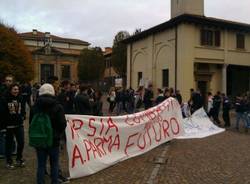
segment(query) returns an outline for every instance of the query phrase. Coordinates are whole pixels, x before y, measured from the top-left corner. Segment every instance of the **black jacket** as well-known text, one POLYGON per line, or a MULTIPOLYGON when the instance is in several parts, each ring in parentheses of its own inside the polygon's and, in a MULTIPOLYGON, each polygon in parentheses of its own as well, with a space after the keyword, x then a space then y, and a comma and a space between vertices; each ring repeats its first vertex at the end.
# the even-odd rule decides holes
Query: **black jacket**
POLYGON ((91 115, 91 107, 88 95, 83 93, 78 94, 75 98, 75 108, 76 114, 81 115, 91 115))
POLYGON ((242 100, 236 99, 235 106, 235 111, 239 113, 243 113, 247 111, 247 106, 244 100, 242 100))
POLYGON ((219 95, 215 95, 213 99, 213 107, 216 109, 220 109, 220 107, 222 100, 220 96, 219 95))
POLYGON ((34 105, 31 109, 30 113, 30 117, 29 122, 31 123, 34 114, 42 112, 47 113, 50 118, 53 131, 53 147, 55 147, 59 146, 60 142, 60 139, 64 133, 66 126, 66 121, 64 111, 62 105, 60 105, 57 101, 55 97, 47 95, 43 95, 39 97, 34 105))
POLYGON ((8 93, 2 100, 3 110, 2 109, 3 117, 3 123, 2 127, 5 128, 13 128, 18 127, 23 125, 23 121, 25 118, 25 104, 22 97, 20 95, 18 96, 14 96, 8 93))
POLYGON ((74 112, 74 93, 72 92, 67 92, 63 90, 58 96, 57 98, 60 104, 63 106, 65 114, 73 114, 74 112))
POLYGON ((144 96, 143 100, 144 98, 144 103, 145 109, 147 109, 153 106, 153 102, 152 99, 154 96, 153 91, 146 89, 145 92, 144 96))
POLYGON ((231 107, 231 104, 228 98, 226 97, 224 98, 223 99, 223 109, 224 113, 225 111, 229 111, 231 107))
POLYGON ((93 115, 96 116, 103 116, 103 114, 102 109, 103 105, 102 101, 98 100, 94 102, 93 105, 93 115))

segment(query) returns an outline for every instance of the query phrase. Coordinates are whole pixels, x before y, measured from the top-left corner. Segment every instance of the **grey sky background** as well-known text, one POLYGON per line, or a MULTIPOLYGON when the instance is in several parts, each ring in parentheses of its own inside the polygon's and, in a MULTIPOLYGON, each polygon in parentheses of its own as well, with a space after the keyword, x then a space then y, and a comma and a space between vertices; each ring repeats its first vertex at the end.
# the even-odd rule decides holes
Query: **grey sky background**
MULTIPOLYGON (((112 47, 114 37, 118 31, 125 30, 131 33, 137 28, 144 30, 169 20, 170 16, 170 0, 93 0, 0 0, 0 20, 5 23, 16 28, 18 32, 30 32, 33 28, 43 32, 51 32, 51 34, 64 37, 80 39, 91 43, 91 46, 112 47)), ((205 15, 207 16, 242 22, 250 24, 250 0, 205 0, 205 15)))

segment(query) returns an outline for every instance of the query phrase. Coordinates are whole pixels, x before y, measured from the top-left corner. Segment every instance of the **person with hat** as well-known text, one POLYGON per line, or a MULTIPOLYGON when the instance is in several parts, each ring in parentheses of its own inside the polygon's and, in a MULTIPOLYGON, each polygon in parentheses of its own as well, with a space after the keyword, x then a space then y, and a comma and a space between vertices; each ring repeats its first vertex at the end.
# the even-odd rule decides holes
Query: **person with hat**
POLYGON ((37 168, 37 184, 42 184, 44 183, 44 179, 46 168, 47 159, 49 156, 50 160, 51 176, 51 183, 54 184, 58 184, 59 166, 59 148, 61 135, 64 133, 66 126, 66 121, 63 108, 57 101, 55 97, 55 92, 54 88, 51 84, 45 83, 40 87, 39 92, 39 96, 36 102, 32 108, 31 107, 30 118, 30 124, 32 121, 32 119, 36 113, 46 113, 50 119, 52 128, 53 130, 53 142, 51 147, 45 148, 35 148, 36 150, 38 167, 37 168))

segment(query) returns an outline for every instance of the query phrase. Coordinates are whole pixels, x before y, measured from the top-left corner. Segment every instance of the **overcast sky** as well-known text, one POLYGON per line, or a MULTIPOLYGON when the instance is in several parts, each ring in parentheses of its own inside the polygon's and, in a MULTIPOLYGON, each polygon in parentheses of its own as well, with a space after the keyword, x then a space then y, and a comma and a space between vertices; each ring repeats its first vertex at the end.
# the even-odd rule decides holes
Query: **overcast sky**
MULTIPOLYGON (((91 46, 112 47, 113 39, 116 33, 121 30, 125 30, 131 33, 137 28, 144 30, 169 20, 170 16, 170 0, 0 0, 0 20, 16 28, 18 32, 30 32, 33 28, 43 32, 50 32, 51 34, 64 37, 80 39, 91 43, 91 46)), ((249 13, 250 7, 250 0, 205 0, 205 16, 220 18, 248 23, 250 24, 250 17, 249 13)))

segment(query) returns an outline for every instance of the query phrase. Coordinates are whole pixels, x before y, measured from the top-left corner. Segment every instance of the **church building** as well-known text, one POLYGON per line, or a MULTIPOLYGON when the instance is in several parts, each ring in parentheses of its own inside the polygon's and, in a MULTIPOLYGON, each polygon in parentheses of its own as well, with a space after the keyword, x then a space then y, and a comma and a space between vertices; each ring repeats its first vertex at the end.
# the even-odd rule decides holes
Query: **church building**
POLYGON ((234 96, 250 90, 250 24, 236 22, 204 16, 204 0, 171 0, 171 19, 168 21, 130 37, 124 41, 127 45, 127 87, 131 86, 136 89, 142 80, 145 83, 152 83, 156 91, 157 88, 172 87, 180 91, 184 98, 184 100, 188 100, 190 96, 189 88, 199 89, 205 95, 208 91, 214 94, 218 91, 223 92, 230 96, 234 96))
POLYGON ((89 43, 81 40, 61 37, 50 34, 50 32, 40 32, 35 29, 31 32, 21 33, 18 35, 23 39, 24 43, 32 54, 35 73, 35 77, 33 83, 37 82, 39 83, 47 81, 49 77, 53 76, 57 76, 60 81, 65 80, 78 81, 77 67, 79 60, 81 51, 86 48, 90 45, 89 43))

